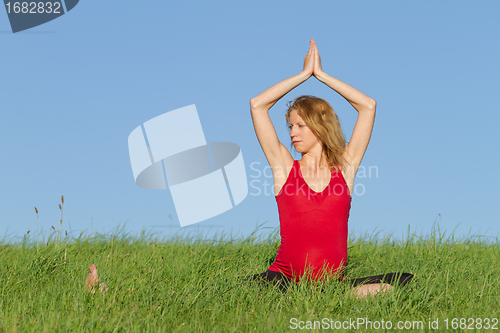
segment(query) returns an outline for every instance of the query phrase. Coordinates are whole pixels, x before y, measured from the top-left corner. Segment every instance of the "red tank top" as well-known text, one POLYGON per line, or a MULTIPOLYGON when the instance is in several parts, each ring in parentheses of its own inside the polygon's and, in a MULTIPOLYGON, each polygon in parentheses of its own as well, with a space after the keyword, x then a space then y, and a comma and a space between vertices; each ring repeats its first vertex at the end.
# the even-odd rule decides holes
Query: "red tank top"
POLYGON ((348 187, 341 172, 331 171, 331 180, 327 187, 321 192, 312 191, 303 178, 300 169, 299 161, 295 160, 286 182, 276 197, 279 212, 281 241, 275 261, 268 269, 272 271, 280 272, 297 282, 307 269, 311 279, 318 280, 323 272, 341 274, 347 259, 348 220, 351 203, 351 198, 348 187))

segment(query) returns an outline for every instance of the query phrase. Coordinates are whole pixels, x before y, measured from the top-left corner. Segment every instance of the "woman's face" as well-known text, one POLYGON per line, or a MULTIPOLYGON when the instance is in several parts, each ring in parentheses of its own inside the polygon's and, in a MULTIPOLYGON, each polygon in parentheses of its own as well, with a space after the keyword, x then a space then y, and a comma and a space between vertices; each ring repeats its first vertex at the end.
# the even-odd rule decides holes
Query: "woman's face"
POLYGON ((292 142, 297 152, 304 153, 311 151, 314 148, 319 148, 321 151, 321 143, 314 134, 307 126, 296 110, 292 110, 290 114, 289 121, 290 134, 292 142))

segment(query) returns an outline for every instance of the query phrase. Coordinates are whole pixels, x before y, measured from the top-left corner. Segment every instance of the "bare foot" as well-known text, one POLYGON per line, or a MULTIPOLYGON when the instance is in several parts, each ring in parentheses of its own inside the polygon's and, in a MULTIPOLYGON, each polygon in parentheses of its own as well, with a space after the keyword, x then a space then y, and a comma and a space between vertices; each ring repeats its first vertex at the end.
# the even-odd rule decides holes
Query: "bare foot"
POLYGON ((384 295, 388 292, 393 290, 395 288, 391 285, 386 283, 379 283, 375 284, 366 284, 355 288, 351 291, 351 295, 357 297, 355 298, 361 299, 365 298, 369 296, 372 297, 378 294, 384 295))
POLYGON ((98 275, 96 266, 95 264, 91 264, 89 268, 90 271, 85 282, 85 286, 89 293, 90 293, 94 294, 97 288, 98 288, 100 293, 105 294, 109 289, 109 287, 105 284, 100 282, 98 275))

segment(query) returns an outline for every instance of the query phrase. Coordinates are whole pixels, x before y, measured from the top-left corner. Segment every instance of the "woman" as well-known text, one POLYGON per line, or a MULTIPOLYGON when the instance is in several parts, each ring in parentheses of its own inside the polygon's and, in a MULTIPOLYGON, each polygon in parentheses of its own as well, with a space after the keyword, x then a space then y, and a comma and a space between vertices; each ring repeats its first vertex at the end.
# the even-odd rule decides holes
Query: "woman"
MULTIPOLYGON (((269 268, 267 272, 250 277, 250 279, 262 279, 278 284, 281 289, 286 289, 291 280, 297 282, 305 273, 308 279, 319 280, 326 274, 336 274, 341 278, 347 258, 347 224, 355 176, 371 137, 375 117, 376 103, 373 99, 345 83, 323 72, 316 43, 311 38, 309 50, 305 58, 302 72, 280 82, 250 100, 252 120, 258 139, 273 172, 275 194, 279 209, 281 242, 275 262, 269 268), (302 153, 302 159, 295 161, 285 146, 280 143, 268 114, 269 109, 287 93, 311 77, 312 75, 345 98, 359 112, 350 142, 346 145, 338 119, 330 105, 320 98, 309 96, 301 96, 290 103, 286 117, 290 130, 291 141, 297 152, 302 153)), ((354 294, 362 296, 393 288, 387 282, 405 284, 413 277, 408 273, 399 274, 393 273, 350 281, 355 285, 363 284, 353 289, 354 294)))
MULTIPOLYGON (((252 118, 259 142, 273 171, 274 189, 280 215, 281 243, 275 261, 266 272, 245 278, 253 280, 266 281, 276 284, 284 291, 292 281, 298 282, 300 277, 305 276, 309 279, 319 280, 326 274, 336 274, 340 279, 347 259, 347 225, 355 175, 368 145, 374 123, 376 102, 356 89, 323 72, 316 44, 311 39, 309 51, 305 57, 303 70, 298 74, 282 81, 250 100, 252 118), (268 114, 269 109, 286 94, 313 75, 345 98, 358 112, 358 117, 350 142, 346 145, 338 119, 330 105, 319 97, 301 96, 292 102, 286 115, 292 142, 297 152, 302 153, 302 159, 295 161, 285 146, 280 143, 268 114)), ((391 273, 348 281, 354 285, 353 294, 361 297, 393 288, 389 283, 406 284, 413 276, 406 273, 399 274, 391 273)), ((85 284, 89 292, 94 292, 98 286, 102 293, 109 289, 105 284, 100 283, 96 267, 92 264, 85 284)))

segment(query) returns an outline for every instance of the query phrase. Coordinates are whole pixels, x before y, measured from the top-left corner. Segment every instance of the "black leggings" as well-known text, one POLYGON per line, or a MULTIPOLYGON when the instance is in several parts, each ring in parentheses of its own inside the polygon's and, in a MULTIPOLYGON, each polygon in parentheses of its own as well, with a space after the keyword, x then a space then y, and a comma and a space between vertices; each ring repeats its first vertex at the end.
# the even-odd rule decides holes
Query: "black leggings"
POLYGON ((254 281, 262 285, 269 284, 277 286, 281 290, 279 291, 285 292, 288 288, 292 280, 286 276, 279 272, 272 271, 268 269, 265 273, 257 274, 252 276, 244 277, 243 280, 247 280, 254 281))
MULTIPOLYGON (((414 275, 407 273, 387 273, 387 274, 372 276, 361 278, 346 280, 342 280, 342 282, 350 284, 354 287, 365 284, 386 283, 400 287, 402 287, 409 283, 412 279, 414 275)), ((278 272, 267 270, 266 272, 242 278, 244 280, 256 281, 260 284, 269 284, 277 286, 282 292, 286 291, 292 282, 293 281, 283 274, 278 272)))

